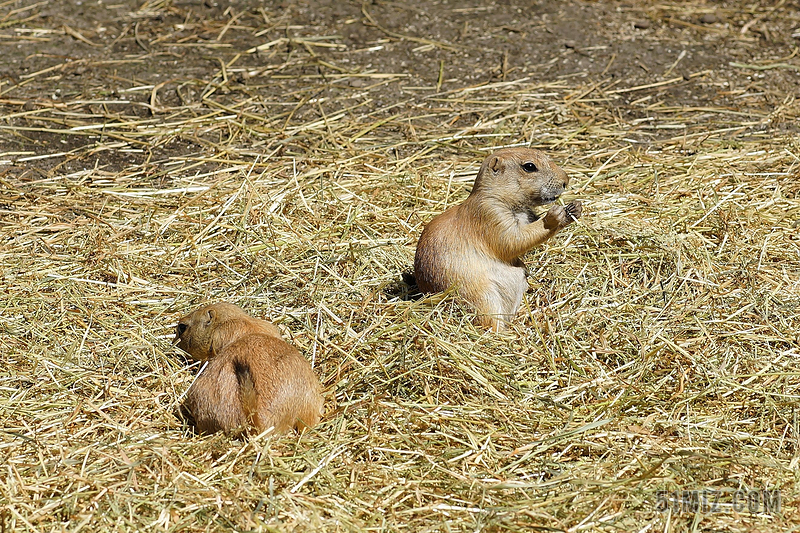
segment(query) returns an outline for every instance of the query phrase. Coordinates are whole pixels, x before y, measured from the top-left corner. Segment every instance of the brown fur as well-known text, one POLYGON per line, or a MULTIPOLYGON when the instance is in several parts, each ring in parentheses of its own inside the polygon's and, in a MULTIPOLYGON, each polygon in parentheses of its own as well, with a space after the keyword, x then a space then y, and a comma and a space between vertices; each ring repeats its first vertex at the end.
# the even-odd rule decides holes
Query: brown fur
POLYGON ((291 346, 283 340, 278 329, 270 322, 250 317, 241 308, 229 303, 222 302, 202 307, 179 320, 176 332, 179 347, 198 360, 208 360, 206 368, 199 374, 187 394, 183 409, 201 433, 210 433, 221 430, 227 432, 253 427, 261 431, 274 426, 276 432, 313 427, 321 418, 323 402, 320 384, 307 360, 291 346))
POLYGON ((517 313, 524 293, 528 287, 525 268, 520 257, 533 247, 542 243, 581 215, 582 208, 579 201, 565 206, 553 205, 542 219, 537 219, 532 208, 552 202, 562 194, 569 181, 567 174, 540 151, 526 148, 511 148, 497 151, 485 159, 477 176, 472 192, 464 202, 448 209, 430 222, 420 236, 415 257, 415 277, 420 290, 425 293, 441 292, 455 286, 459 295, 473 307, 483 325, 498 330, 517 313))

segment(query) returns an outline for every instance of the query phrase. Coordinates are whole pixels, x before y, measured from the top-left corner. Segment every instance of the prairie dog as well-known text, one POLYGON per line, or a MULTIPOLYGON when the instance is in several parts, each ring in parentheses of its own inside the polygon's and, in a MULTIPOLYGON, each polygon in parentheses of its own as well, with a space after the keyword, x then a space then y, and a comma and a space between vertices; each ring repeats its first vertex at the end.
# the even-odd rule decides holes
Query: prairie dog
POLYGON ((463 202, 434 217, 421 234, 416 250, 414 267, 417 284, 422 293, 442 292, 454 286, 460 297, 474 308, 482 325, 498 330, 517 313, 524 293, 527 289, 526 270, 520 257, 532 248, 544 242, 581 215, 582 205, 576 201, 565 206, 553 205, 543 218, 537 218, 532 208, 552 202, 562 194, 569 182, 567 174, 539 150, 524 148, 510 148, 496 151, 483 161, 469 197, 463 202))
POLYGON ((201 307, 179 320, 176 330, 177 345, 197 360, 208 361, 206 368, 198 375, 188 392, 182 407, 201 433, 211 433, 221 430, 227 433, 253 426, 260 431, 273 427, 276 432, 313 427, 321 418, 323 402, 320 383, 307 360, 281 337, 279 330, 270 322, 251 317, 236 305, 221 302, 201 307))

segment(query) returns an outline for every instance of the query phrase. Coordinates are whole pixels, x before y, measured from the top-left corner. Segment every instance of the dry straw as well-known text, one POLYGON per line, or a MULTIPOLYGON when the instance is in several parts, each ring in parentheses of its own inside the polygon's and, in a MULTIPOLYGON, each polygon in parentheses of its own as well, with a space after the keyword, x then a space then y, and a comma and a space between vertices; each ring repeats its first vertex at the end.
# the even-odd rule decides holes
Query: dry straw
MULTIPOLYGON (((487 84, 402 91, 403 73, 326 64, 316 50, 349 50, 339 36, 320 36, 297 28, 283 40, 241 47, 182 83, 115 82, 116 94, 75 94, 56 101, 45 99, 72 63, 56 62, 1 86, 5 170, 0 177, 0 348, 0 527, 3 531, 186 530, 408 531, 551 530, 659 531, 693 527, 734 531, 787 530, 798 525, 796 482, 800 450, 798 350, 800 147, 797 137, 768 134, 767 125, 799 120, 795 103, 761 113, 755 96, 746 117, 726 108, 663 105, 662 92, 681 85, 718 83, 712 71, 636 86, 609 79, 566 78, 553 81, 512 74, 487 84), (411 269, 415 241, 428 219, 466 196, 480 161, 493 147, 531 144, 547 151, 573 176, 573 196, 586 202, 586 217, 528 256, 531 287, 514 327, 502 334, 484 334, 449 294, 410 300, 400 274, 411 269), (176 317, 204 301, 233 300, 255 315, 271 317, 311 361, 326 387, 328 412, 321 426, 303 436, 197 437, 174 414, 194 372, 170 342, 176 317), (724 489, 722 513, 658 513, 656 490, 724 489), (782 513, 736 513, 730 504, 733 490, 780 488, 782 513), (27 138, 63 139, 34 149, 13 149, 27 138), (618 106, 638 111, 640 120, 620 119, 618 106), (36 105, 24 106, 30 90, 42 94, 36 105), (396 96, 378 102, 371 86, 396 96)), ((160 48, 138 21, 172 10, 170 2, 150 2, 124 18, 142 57, 160 48)), ((39 33, 18 32, 16 38, 71 38, 97 44, 77 29, 41 27, 39 33)), ((202 29, 215 39, 246 19, 202 29)), ((34 15, 37 8, 15 14, 5 2, 6 21, 34 15)), ((408 46, 447 47, 448 43, 416 40, 408 46)), ((145 61, 129 54, 104 61, 145 61)))

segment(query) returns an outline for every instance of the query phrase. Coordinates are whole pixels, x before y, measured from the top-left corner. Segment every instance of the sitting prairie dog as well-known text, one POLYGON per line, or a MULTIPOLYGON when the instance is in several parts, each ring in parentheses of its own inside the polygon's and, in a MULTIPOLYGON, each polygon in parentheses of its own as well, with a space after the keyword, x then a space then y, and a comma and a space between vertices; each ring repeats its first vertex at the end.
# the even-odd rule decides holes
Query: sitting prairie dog
POLYGON ((321 418, 323 402, 320 383, 307 360, 295 349, 282 339, 280 332, 272 323, 251 317, 236 305, 222 302, 201 307, 179 320, 176 330, 177 345, 197 360, 208 361, 206 368, 201 371, 190 388, 182 407, 201 433, 210 433, 221 430, 227 432, 254 426, 260 431, 273 427, 276 432, 313 427, 321 418))
POLYGON ((468 199, 432 219, 420 236, 415 255, 415 278, 422 293, 442 292, 454 286, 460 297, 474 308, 482 325, 498 330, 517 313, 524 293, 527 289, 526 270, 520 257, 535 246, 544 242, 581 215, 582 205, 576 201, 565 206, 553 205, 543 218, 537 218, 532 208, 552 202, 562 194, 569 181, 567 174, 539 150, 525 148, 510 148, 497 151, 484 159, 468 199))

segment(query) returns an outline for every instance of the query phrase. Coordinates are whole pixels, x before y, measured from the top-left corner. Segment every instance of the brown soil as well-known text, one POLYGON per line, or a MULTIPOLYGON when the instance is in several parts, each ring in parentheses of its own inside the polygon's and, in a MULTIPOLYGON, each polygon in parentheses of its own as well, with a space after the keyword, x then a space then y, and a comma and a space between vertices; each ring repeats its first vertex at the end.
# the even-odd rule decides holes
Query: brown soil
MULTIPOLYGON (((798 127, 780 113, 764 121, 796 97, 800 80, 800 68, 795 57, 800 40, 800 10, 797 2, 709 2, 668 4, 653 2, 514 2, 438 1, 418 5, 412 2, 342 2, 338 0, 227 3, 222 1, 74 2, 65 0, 31 4, 13 2, 4 4, 0 64, 0 102, 5 126, 0 133, 0 147, 8 163, 32 155, 71 152, 67 158, 54 157, 12 166, 11 173, 24 177, 59 169, 66 171, 98 165, 110 171, 145 164, 152 174, 170 157, 218 153, 218 144, 243 149, 221 131, 211 133, 182 131, 156 142, 143 131, 117 149, 94 155, 92 149, 102 138, 94 129, 70 131, 70 126, 141 121, 157 125, 200 115, 248 99, 247 112, 265 117, 294 112, 284 122, 286 127, 357 105, 359 114, 375 113, 378 118, 399 114, 412 126, 423 109, 437 106, 436 94, 494 82, 521 80, 586 85, 622 123, 647 125, 654 103, 666 108, 722 108, 750 128, 778 133, 798 127), (401 75, 382 80, 348 75, 378 72, 401 75), (247 51, 264 43, 275 43, 256 54, 247 51), (660 84, 652 89, 629 90, 635 87, 660 84), (290 105, 282 101, 299 99, 303 105, 290 105)), ((641 143, 674 134, 674 130, 647 130, 631 126, 629 138, 641 143)), ((482 109, 471 113, 467 105, 454 120, 466 124, 487 116, 482 109)), ((686 125, 688 129, 704 127, 697 123, 686 125)))

